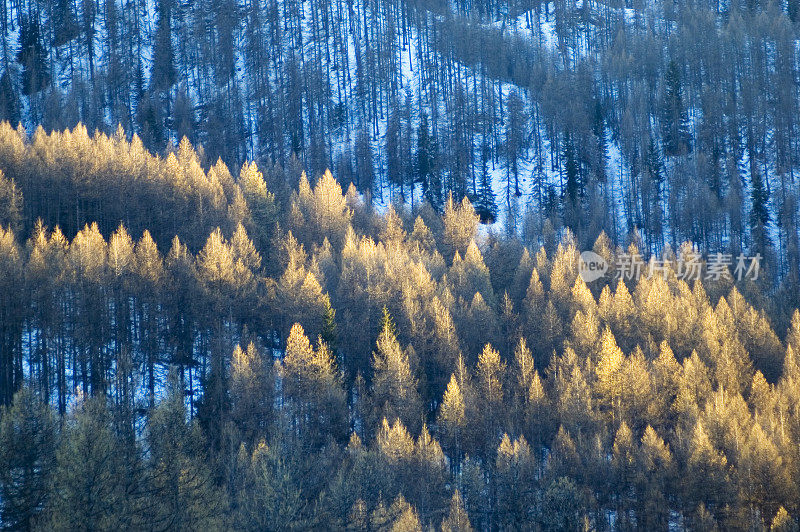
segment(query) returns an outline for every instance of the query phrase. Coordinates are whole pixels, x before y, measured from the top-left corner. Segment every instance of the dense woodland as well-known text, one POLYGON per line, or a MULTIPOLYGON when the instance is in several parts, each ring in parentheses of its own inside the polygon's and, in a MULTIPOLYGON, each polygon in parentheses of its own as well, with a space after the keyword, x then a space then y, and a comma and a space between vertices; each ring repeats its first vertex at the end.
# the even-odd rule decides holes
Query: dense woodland
MULTIPOLYGON (((9 529, 477 530, 688 529, 797 530, 800 495, 800 315, 793 276, 772 274, 767 266, 758 279, 680 280, 677 260, 700 255, 697 246, 663 247, 666 274, 627 280, 607 276, 587 285, 578 274, 577 237, 547 221, 539 243, 484 230, 470 201, 446 200, 441 213, 429 204, 397 204, 379 212, 352 184, 346 192, 330 173, 305 175, 300 168, 246 164, 233 174, 223 161, 210 166, 187 140, 162 157, 149 154, 138 137, 88 135, 85 129, 29 135, 5 123, 0 126, 0 400, 0 524, 9 529)), ((623 252, 649 259, 639 234, 618 245, 602 232, 591 248, 612 263, 623 252)))
POLYGON ((799 0, 514 0, 0 0, 0 528, 15 530, 633 530, 797 530, 800 517, 800 95, 799 0), (764 257, 758 278, 680 278, 684 260, 706 261, 716 253, 764 257), (613 265, 623 255, 659 265, 658 274, 620 280, 611 273, 588 284, 578 275, 579 253, 590 248, 613 265))
POLYGON ((398 196, 413 205, 425 197, 440 213, 450 191, 458 199, 467 194, 483 220, 500 219, 510 234, 527 232, 540 239, 547 219, 558 230, 569 227, 582 247, 590 247, 602 229, 617 243, 638 229, 644 251, 660 253, 668 242, 674 250, 687 239, 708 251, 776 248, 775 271, 784 276, 799 264, 797 171, 800 161, 797 33, 800 4, 797 0, 584 0, 452 0, 197 0, 3 0, 0 15, 0 120, 52 132, 84 123, 89 130, 137 132, 146 148, 163 154, 184 137, 204 148, 208 165, 220 158, 232 169, 248 160, 288 169, 299 164, 317 176, 329 167, 345 187, 351 182, 381 206, 398 196))

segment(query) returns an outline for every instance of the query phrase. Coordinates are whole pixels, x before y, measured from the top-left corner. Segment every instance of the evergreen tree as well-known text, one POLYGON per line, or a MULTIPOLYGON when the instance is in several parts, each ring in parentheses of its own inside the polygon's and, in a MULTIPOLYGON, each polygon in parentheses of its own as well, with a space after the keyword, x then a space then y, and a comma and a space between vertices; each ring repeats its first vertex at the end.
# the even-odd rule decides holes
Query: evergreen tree
POLYGON ((262 174, 254 162, 243 165, 240 172, 238 181, 250 212, 252 223, 247 226, 259 245, 259 249, 267 249, 273 231, 273 227, 277 220, 278 211, 274 194, 268 191, 262 174))
POLYGON ((457 488, 454 492, 450 502, 449 512, 446 518, 441 525, 442 532, 472 532, 473 529, 470 523, 468 515, 464 507, 464 503, 457 488))
POLYGON ((12 79, 10 69, 6 68, 0 78, 0 121, 7 121, 11 124, 15 124, 19 123, 21 118, 20 111, 20 103, 17 90, 12 79))
POLYGON ((30 388, 23 388, 15 394, 12 406, 0 408, 0 517, 5 528, 24 530, 32 529, 37 517, 44 508, 55 461, 55 451, 57 443, 57 423, 49 406, 41 404, 39 399, 30 388))
POLYGON ((482 223, 490 224, 494 222, 497 216, 497 208, 495 196, 492 187, 491 178, 487 172, 483 172, 480 177, 480 182, 478 194, 474 201, 475 211, 482 223))
POLYGON ((443 398, 441 404, 438 416, 438 423, 441 428, 442 433, 448 454, 456 460, 460 459, 462 446, 463 432, 467 424, 465 399, 458 381, 454 373, 448 384, 443 398))
POLYGON ((8 179, 0 169, 0 226, 9 228, 16 234, 22 234, 23 210, 23 197, 21 191, 13 179, 8 179))
POLYGON ((243 440, 252 443, 265 436, 270 425, 274 401, 274 383, 270 364, 252 342, 243 351, 238 344, 234 350, 232 361, 230 385, 231 405, 231 418, 242 434, 243 440))
POLYGON ((416 175, 415 182, 421 185, 423 197, 435 208, 441 207, 442 202, 442 194, 437 165, 438 151, 435 133, 431 132, 429 128, 427 113, 423 112, 420 117, 420 122, 417 133, 416 175))
POLYGON ((54 7, 54 29, 53 27, 54 38, 53 45, 57 47, 61 46, 76 38, 79 34, 79 26, 73 8, 73 2, 69 0, 57 0, 54 7))
POLYGON ((289 530, 303 530, 313 526, 309 506, 295 479, 296 472, 291 462, 281 455, 280 446, 270 446, 262 441, 249 456, 242 448, 238 461, 243 462, 244 472, 243 487, 238 491, 236 525, 244 529, 253 529, 274 531, 289 530))
POLYGON ((149 526, 155 529, 167 529, 186 530, 219 528, 223 522, 225 503, 223 495, 215 487, 203 453, 203 438, 196 424, 188 423, 183 398, 183 388, 176 373, 171 372, 169 396, 151 414, 148 427, 147 439, 150 452, 147 483, 153 505, 145 515, 149 526))
POLYGON ((504 395, 504 388, 506 365, 501 359, 499 353, 487 344, 479 357, 477 366, 476 393, 478 408, 478 414, 479 440, 482 444, 482 450, 486 456, 493 451, 495 442, 499 440, 505 420, 505 411, 503 407, 504 395))
POLYGON ((158 14, 153 46, 153 63, 150 80, 150 89, 156 92, 169 91, 176 81, 177 77, 174 61, 174 54, 172 42, 172 13, 173 9, 172 0, 159 0, 157 8, 158 14))
POLYGON ((54 530, 75 530, 90 525, 97 528, 123 528, 127 525, 135 525, 137 521, 124 514, 129 507, 125 500, 124 482, 137 471, 125 471, 119 451, 119 443, 111 428, 111 418, 105 403, 105 398, 101 396, 96 398, 84 399, 67 425, 56 453, 56 463, 47 505, 47 527, 54 530))
POLYGON ((38 93, 50 84, 51 79, 48 64, 47 52, 42 41, 40 24, 37 18, 28 17, 22 20, 19 39, 20 47, 16 60, 22 65, 22 80, 21 84, 22 94, 28 96, 38 93))
POLYGON ((665 154, 671 156, 688 154, 692 151, 692 141, 688 116, 684 105, 680 69, 676 60, 671 60, 668 64, 664 76, 664 82, 661 119, 662 136, 665 154))
POLYGON ((770 222, 771 221, 768 207, 769 199, 769 193, 763 183, 760 173, 757 171, 751 175, 751 201, 750 224, 753 237, 758 250, 764 252, 770 244, 770 239, 768 234, 770 222))

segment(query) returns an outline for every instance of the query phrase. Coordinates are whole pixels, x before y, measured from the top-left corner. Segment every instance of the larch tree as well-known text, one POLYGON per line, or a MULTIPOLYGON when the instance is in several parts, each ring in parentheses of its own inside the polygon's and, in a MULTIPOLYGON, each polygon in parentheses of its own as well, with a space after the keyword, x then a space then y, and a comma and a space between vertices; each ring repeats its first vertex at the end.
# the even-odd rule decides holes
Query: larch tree
POLYGON ((417 380, 411 367, 407 351, 403 350, 397 340, 394 322, 385 306, 381 328, 376 344, 376 350, 372 356, 372 402, 376 410, 371 422, 376 428, 380 420, 385 418, 392 422, 399 418, 413 434, 419 431, 423 417, 422 404, 417 387, 417 380))
POLYGON ((271 424, 274 404, 274 380, 271 361, 251 342, 244 351, 238 344, 234 349, 232 360, 230 384, 231 404, 231 418, 241 433, 243 440, 252 444, 265 436, 271 424))
POLYGON ((329 438, 336 440, 346 439, 347 433, 347 422, 344 391, 341 386, 340 375, 329 348, 322 342, 315 350, 305 335, 303 327, 296 323, 292 328, 286 343, 286 349, 281 369, 284 379, 285 392, 289 398, 289 411, 294 430, 303 437, 310 448, 318 448, 329 438))
POLYGON ((481 451, 485 457, 494 451, 494 443, 500 439, 501 429, 505 423, 505 413, 503 407, 505 395, 504 385, 506 378, 506 364, 502 361, 498 352, 487 343, 479 357, 476 372, 476 398, 478 419, 476 424, 478 428, 479 440, 482 444, 481 451))
POLYGON ((473 530, 468 515, 464 506, 463 500, 458 489, 456 489, 453 494, 450 503, 448 515, 443 521, 441 526, 442 532, 472 532, 473 530))

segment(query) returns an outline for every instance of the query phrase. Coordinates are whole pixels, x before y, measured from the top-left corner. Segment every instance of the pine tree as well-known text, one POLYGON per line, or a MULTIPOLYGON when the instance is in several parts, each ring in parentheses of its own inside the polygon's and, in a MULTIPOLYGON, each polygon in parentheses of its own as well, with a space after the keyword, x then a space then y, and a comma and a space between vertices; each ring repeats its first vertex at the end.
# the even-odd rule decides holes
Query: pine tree
POLYGON ((658 435, 652 427, 648 425, 642 437, 637 455, 636 478, 637 507, 636 512, 637 518, 641 519, 643 525, 653 529, 667 526, 669 522, 669 498, 674 489, 675 473, 675 464, 669 446, 658 435))
POLYGON ((454 492, 450 502, 449 512, 441 526, 442 532, 472 532, 473 530, 461 496, 457 488, 454 492))
POLYGON ((268 191, 264 178, 255 163, 242 165, 238 181, 250 212, 252 222, 248 227, 259 245, 259 249, 267 249, 273 232, 273 226, 277 222, 278 210, 274 194, 268 191))
POLYGON ((665 154, 671 156, 688 154, 692 151, 691 133, 689 129, 689 121, 683 100, 683 93, 681 83, 680 69, 676 61, 670 60, 664 75, 664 88, 661 113, 661 128, 665 154))
POLYGON ((412 471, 413 479, 405 482, 406 489, 409 499, 424 520, 428 521, 442 509, 444 502, 445 484, 447 479, 446 470, 446 458, 439 443, 431 435, 426 425, 423 425, 420 434, 415 443, 412 471))
POLYGON ((320 343, 316 350, 312 347, 300 324, 294 324, 286 343, 286 349, 282 367, 286 395, 289 400, 289 409, 292 423, 307 445, 312 448, 318 448, 329 438, 340 441, 347 437, 345 396, 331 351, 324 343, 320 343))
POLYGON ((476 393, 478 409, 479 440, 485 457, 494 452, 494 446, 500 437, 502 428, 505 422, 505 412, 503 405, 505 396, 504 388, 506 365, 501 359, 499 353, 487 344, 479 357, 477 366, 476 393))
POLYGON ((338 338, 337 336, 336 313, 330 302, 330 298, 326 297, 324 301, 325 310, 323 315, 322 326, 320 337, 325 344, 330 348, 332 352, 336 355, 338 338))
POLYGON ((502 529, 523 529, 531 520, 531 509, 535 504, 536 498, 535 487, 535 479, 536 465, 530 447, 523 436, 512 442, 508 435, 504 433, 497 451, 495 462, 497 493, 497 506, 498 520, 502 529))
POLYGON ((53 27, 54 38, 53 45, 59 47, 76 38, 79 34, 79 26, 73 8, 73 3, 69 0, 56 0, 54 8, 54 29, 53 27))
POLYGON ((196 423, 187 423, 182 384, 179 380, 177 373, 173 371, 170 376, 169 395, 152 413, 149 420, 147 438, 150 453, 147 483, 153 505, 146 515, 150 527, 186 530, 197 528, 212 529, 221 526, 225 501, 223 495, 216 488, 204 457, 202 436, 196 423))
POLYGON ((769 192, 765 187, 760 173, 757 171, 752 173, 751 178, 751 204, 750 221, 751 231, 757 248, 760 252, 764 252, 770 244, 770 239, 768 235, 769 226, 771 221, 768 205, 769 199, 769 192))
POLYGON ((356 188, 368 197, 372 196, 375 185, 375 177, 374 160, 370 138, 369 131, 362 128, 357 135, 355 146, 356 170, 356 188))
POLYGON ((441 428, 444 442, 449 455, 456 461, 460 460, 461 453, 463 442, 463 434, 467 423, 465 399, 458 381, 455 374, 453 374, 447 386, 440 408, 438 415, 438 424, 441 428))
MULTIPOLYGON (((728 476, 728 461, 725 455, 714 447, 703 424, 699 420, 695 426, 691 439, 684 486, 686 490, 685 499, 692 509, 701 504, 711 512, 720 511, 729 501, 729 492, 730 488, 728 476)), ((695 518, 702 518, 702 511, 695 518)))
POLYGON ((391 532, 423 532, 423 528, 416 511, 412 506, 405 506, 396 521, 392 525, 391 532))
POLYGON ((799 528, 795 520, 791 517, 782 505, 778 510, 772 521, 770 529, 773 532, 796 532, 799 528))
POLYGON ((9 228, 16 234, 22 234, 23 210, 23 197, 21 191, 13 179, 8 179, 0 169, 0 226, 9 228))
POLYGON ((385 418, 392 422, 399 419, 415 434, 419 429, 422 417, 421 401, 417 388, 417 380, 410 365, 408 354, 400 346, 397 340, 394 323, 388 311, 384 306, 381 330, 376 343, 377 348, 372 357, 373 381, 372 401, 376 410, 372 417, 375 426, 379 420, 385 418))
POLYGON ((442 252, 445 258, 449 261, 457 252, 464 256, 475 237, 479 218, 468 199, 464 197, 460 203, 455 201, 451 192, 445 205, 443 217, 444 228, 443 235, 443 248, 442 252))
POLYGON ((156 92, 169 91, 176 81, 177 77, 174 61, 174 53, 172 43, 172 0, 158 0, 158 18, 155 32, 153 48, 153 65, 150 80, 151 90, 156 92))
POLYGON ((614 418, 621 407, 624 383, 624 372, 625 356, 617 345, 613 335, 610 330, 606 329, 602 336, 600 353, 596 368, 597 376, 597 389, 605 406, 611 411, 614 418))
POLYGON ((620 425, 613 442, 611 464, 612 478, 610 491, 615 494, 616 510, 621 527, 627 528, 632 526, 633 497, 636 465, 635 460, 636 447, 633 439, 633 435, 627 424, 623 421, 620 425))
POLYGON ((46 50, 42 42, 40 24, 36 16, 32 18, 24 18, 20 26, 20 34, 19 38, 20 48, 16 59, 22 66, 22 94, 28 96, 38 93, 46 87, 51 81, 46 50))
POLYGON ((524 109, 524 102, 517 91, 512 91, 509 95, 506 103, 507 109, 507 122, 505 140, 505 146, 509 177, 506 184, 506 200, 510 203, 511 194, 519 198, 522 194, 519 186, 519 159, 527 148, 528 130, 528 117, 524 109), (514 178, 513 192, 510 179, 511 174, 514 178))
POLYGON ((274 530, 302 530, 313 527, 309 506, 296 480, 297 469, 293 463, 282 454, 282 449, 276 445, 269 445, 262 442, 256 446, 251 455, 240 453, 239 461, 243 462, 244 474, 244 486, 238 491, 237 510, 235 517, 237 526, 243 529, 274 530))
POLYGON ((41 512, 45 504, 55 459, 55 452, 57 441, 57 425, 51 409, 48 405, 41 404, 39 399, 30 388, 23 388, 15 394, 12 407, 0 407, 0 519, 5 527, 12 529, 31 529, 37 517, 41 512))
POLYGON ((581 181, 580 170, 575 151, 575 147, 570 134, 565 132, 564 139, 563 157, 565 161, 565 167, 566 183, 564 191, 564 197, 565 203, 570 209, 578 209, 578 202, 583 193, 583 184, 581 181))
POLYGON ((119 443, 111 429, 111 419, 103 397, 84 399, 68 423, 56 453, 56 463, 46 511, 48 517, 47 528, 54 530, 74 530, 89 526, 100 529, 123 528, 126 523, 131 524, 123 513, 128 507, 124 499, 123 483, 136 471, 125 471, 119 451, 119 443))
POLYGON ((405 199, 404 185, 406 180, 404 175, 401 148, 401 128, 399 112, 394 109, 389 114, 384 142, 384 147, 386 155, 386 172, 389 183, 399 188, 400 197, 405 199))
POLYGON ((423 112, 420 117, 420 123, 417 132, 417 140, 416 173, 415 182, 421 185, 423 197, 435 208, 439 208, 442 203, 442 193, 441 186, 438 180, 437 158, 438 158, 436 141, 435 136, 429 129, 427 113, 423 112))
POLYGON ((12 124, 16 124, 20 122, 20 102, 17 88, 12 80, 10 69, 6 69, 0 77, 0 121, 6 121, 12 124))
POLYGON ((560 477, 550 482, 543 495, 542 506, 540 517, 543 528, 551 530, 575 530, 580 529, 582 501, 581 493, 573 480, 566 477, 560 477))
POLYGON ((494 223, 498 214, 498 209, 495 196, 492 187, 491 178, 488 172, 483 172, 480 177, 480 182, 478 194, 474 201, 475 211, 478 216, 481 223, 488 224, 494 223))
POLYGON ((265 437, 271 421, 274 399, 274 383, 271 371, 272 366, 252 342, 243 350, 237 344, 232 357, 230 385, 231 405, 231 418, 243 436, 243 440, 252 444, 260 438, 265 437))

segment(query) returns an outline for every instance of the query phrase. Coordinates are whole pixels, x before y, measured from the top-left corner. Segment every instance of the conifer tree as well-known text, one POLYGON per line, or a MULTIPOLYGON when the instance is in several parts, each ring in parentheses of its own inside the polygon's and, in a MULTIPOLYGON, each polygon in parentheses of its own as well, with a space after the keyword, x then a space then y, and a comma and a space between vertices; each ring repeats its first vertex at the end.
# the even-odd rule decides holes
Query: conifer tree
POLYGON ((606 329, 602 336, 600 353, 596 368, 597 374, 597 389, 604 404, 612 411, 612 415, 616 415, 621 406, 624 384, 624 372, 625 356, 617 345, 613 335, 610 330, 606 329))
POLYGON ((23 218, 23 199, 22 192, 16 184, 14 180, 6 177, 2 170, 0 170, 0 226, 9 228, 16 234, 21 234, 23 218))
POLYGON ((493 223, 497 219, 498 211, 495 195, 492 188, 491 178, 488 172, 482 172, 480 179, 478 194, 474 201, 475 211, 482 223, 489 224, 493 223))
POLYGON ((770 244, 770 239, 768 233, 771 220, 769 209, 769 193, 764 185, 763 180, 758 170, 751 174, 751 200, 750 223, 751 231, 756 248, 760 252, 765 252, 770 244))
POLYGON ((799 528, 795 520, 791 517, 782 505, 778 510, 772 521, 770 529, 773 532, 795 532, 799 528))
POLYGON ((56 420, 49 406, 40 403, 39 399, 30 388, 24 387, 14 395, 13 406, 0 408, 0 518, 6 528, 13 529, 31 529, 37 517, 44 508, 55 461, 55 451, 57 443, 57 433, 56 420))
POLYGON ((664 87, 661 116, 662 135, 665 153, 670 156, 683 155, 692 151, 691 136, 688 119, 683 100, 683 93, 679 66, 677 62, 673 60, 668 63, 664 78, 664 87))
POLYGON ((16 59, 22 66, 22 94, 28 96, 38 93, 50 83, 51 77, 48 65, 47 52, 42 41, 40 23, 38 19, 38 14, 31 13, 21 21, 19 38, 20 48, 16 59))
POLYGON ((406 482, 408 497, 417 510, 419 514, 425 521, 429 521, 433 516, 439 514, 444 503, 444 493, 445 483, 448 478, 446 474, 446 463, 445 456, 437 440, 432 437, 426 425, 423 425, 414 447, 413 471, 412 475, 415 480, 406 482))
POLYGON ((465 196, 460 203, 455 201, 451 192, 445 205, 443 220, 444 225, 442 253, 446 259, 450 260, 455 253, 460 253, 463 257, 475 236, 479 218, 475 212, 472 205, 465 196))
POLYGON ((467 424, 465 399, 458 381, 454 373, 448 384, 443 398, 441 404, 437 419, 442 432, 443 438, 448 455, 452 457, 456 461, 460 459, 461 451, 463 443, 463 432, 467 424))
POLYGON ((400 346, 397 340, 394 322, 386 307, 384 307, 381 329, 376 343, 377 349, 372 355, 373 385, 372 400, 376 411, 372 418, 375 424, 384 417, 393 423, 397 418, 414 433, 418 432, 422 418, 421 400, 417 388, 417 380, 410 365, 408 354, 400 346))
POLYGON ((232 357, 230 386, 231 402, 231 418, 242 434, 243 440, 252 443, 265 436, 270 425, 274 400, 274 384, 271 372, 272 366, 257 347, 251 342, 244 351, 237 344, 232 357))
POLYGON ((463 500, 457 488, 454 492, 450 502, 449 512, 441 526, 442 532, 472 532, 473 530, 469 520, 469 517, 465 509, 463 500))
POLYGON ((646 526, 657 528, 669 525, 669 504, 670 496, 673 492, 676 470, 674 461, 668 445, 658 435, 652 427, 648 425, 642 437, 636 459, 637 460, 636 481, 637 504, 636 514, 646 526))
POLYGON ((188 423, 184 404, 182 383, 179 382, 177 373, 173 371, 170 376, 169 395, 152 413, 149 422, 147 438, 150 452, 147 483, 154 506, 147 513, 148 524, 155 528, 172 528, 182 530, 197 528, 215 528, 221 525, 225 503, 223 495, 215 487, 203 453, 203 438, 196 423, 188 423))
POLYGON ((153 63, 151 78, 151 89, 158 91, 167 91, 176 83, 177 75, 174 63, 174 53, 171 38, 172 13, 173 5, 171 0, 159 0, 158 5, 158 19, 156 27, 154 40, 153 63))
POLYGON ((560 477, 550 482, 544 492, 540 517, 543 528, 554 530, 577 530, 581 521, 581 513, 580 509, 583 505, 581 499, 581 493, 573 480, 567 477, 560 477))
POLYGON ((241 168, 238 181, 250 212, 252 222, 248 227, 262 250, 266 249, 273 233, 273 226, 277 222, 278 210, 274 194, 268 191, 265 180, 254 161, 249 164, 244 164, 241 168))
POLYGON ((428 117, 427 113, 423 112, 420 117, 419 126, 417 130, 417 139, 416 162, 415 168, 416 172, 415 178, 415 182, 421 185, 423 197, 430 202, 432 206, 437 207, 440 199, 441 190, 437 190, 437 184, 434 177, 436 173, 436 156, 433 137, 434 137, 429 129, 428 117))
POLYGON ((478 421, 477 425, 479 429, 478 436, 480 442, 482 442, 481 449, 485 456, 494 451, 494 444, 500 437, 502 428, 505 422, 505 414, 503 403, 505 397, 504 388, 506 365, 501 359, 499 353, 487 344, 479 357, 477 368, 476 391, 478 421))
MULTIPOLYGON (((703 508, 713 513, 722 510, 729 501, 728 466, 728 461, 725 455, 716 449, 702 423, 698 421, 694 427, 688 455, 685 488, 685 500, 691 510, 702 504, 703 508)), ((694 518, 702 522, 704 511, 698 511, 694 518)))
POLYGON ((118 442, 111 428, 110 416, 103 396, 84 400, 66 426, 56 454, 56 463, 46 510, 48 528, 55 530, 74 530, 90 524, 99 528, 122 528, 128 525, 135 525, 137 521, 123 514, 130 507, 126 503, 123 488, 126 477, 136 471, 125 471, 118 448, 118 442))
POLYGON ((10 406, 14 391, 23 385, 22 355, 20 341, 22 333, 22 324, 24 315, 22 293, 22 262, 21 251, 17 243, 13 232, 0 226, 0 405, 10 406))
POLYGON ((10 69, 6 69, 0 77, 0 121, 6 121, 11 124, 18 124, 20 121, 20 102, 18 94, 18 90, 12 80, 10 69))
POLYGON ((236 520, 236 525, 244 529, 275 530, 301 530, 313 526, 310 509, 296 481, 296 470, 291 462, 282 454, 279 447, 260 442, 251 454, 241 453, 239 460, 245 464, 244 485, 238 494, 236 520))
POLYGON ((516 529, 524 528, 531 518, 531 510, 535 504, 535 461, 532 455, 530 447, 523 436, 512 442, 508 435, 504 433, 498 449, 495 462, 497 490, 497 506, 498 518, 501 528, 516 529))
POLYGON ((329 348, 322 342, 314 350, 299 323, 292 326, 286 344, 286 349, 282 367, 286 395, 290 398, 289 405, 293 426, 311 448, 319 448, 329 437, 339 441, 346 438, 347 423, 344 392, 341 387, 340 376, 329 348))

